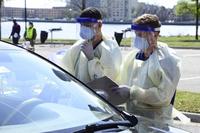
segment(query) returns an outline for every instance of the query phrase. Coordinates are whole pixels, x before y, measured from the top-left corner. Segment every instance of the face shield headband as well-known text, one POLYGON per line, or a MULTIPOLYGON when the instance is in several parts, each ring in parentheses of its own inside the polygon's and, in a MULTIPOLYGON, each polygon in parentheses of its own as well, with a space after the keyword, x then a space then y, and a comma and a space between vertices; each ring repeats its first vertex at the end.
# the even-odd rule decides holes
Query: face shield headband
POLYGON ((75 20, 79 23, 95 23, 102 22, 102 20, 100 20, 93 18, 79 17, 75 20))
POLYGON ((160 30, 159 26, 158 28, 153 28, 147 25, 146 25, 132 24, 131 27, 132 30, 138 31, 151 32, 159 32, 160 30))

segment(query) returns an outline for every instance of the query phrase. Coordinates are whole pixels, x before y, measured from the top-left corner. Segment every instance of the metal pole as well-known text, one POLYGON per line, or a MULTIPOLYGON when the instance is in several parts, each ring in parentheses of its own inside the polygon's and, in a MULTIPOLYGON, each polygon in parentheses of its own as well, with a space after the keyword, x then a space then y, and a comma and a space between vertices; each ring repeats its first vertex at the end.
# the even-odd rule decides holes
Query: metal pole
POLYGON ((27 28, 27 13, 26 0, 24 1, 25 3, 24 2, 25 9, 24 7, 25 17, 24 15, 25 19, 25 31, 27 28))
POLYGON ((53 40, 53 33, 52 32, 54 31, 50 31, 51 33, 51 43, 53 42, 52 38, 53 40))
POLYGON ((198 26, 199 12, 199 4, 198 6, 199 2, 198 1, 200 0, 196 0, 196 12, 197 10, 196 15, 196 37, 195 37, 197 41, 198 39, 198 26))

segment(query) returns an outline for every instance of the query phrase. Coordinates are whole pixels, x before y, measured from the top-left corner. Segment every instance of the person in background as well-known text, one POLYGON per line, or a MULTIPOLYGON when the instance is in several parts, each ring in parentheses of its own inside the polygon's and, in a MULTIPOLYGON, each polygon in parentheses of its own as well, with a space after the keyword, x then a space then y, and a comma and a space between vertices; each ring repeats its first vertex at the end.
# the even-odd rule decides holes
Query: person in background
POLYGON ((145 14, 140 16, 134 20, 132 25, 132 29, 135 35, 133 42, 133 49, 125 58, 122 64, 121 69, 121 86, 112 88, 113 93, 115 93, 121 97, 126 97, 126 109, 129 113, 133 113, 142 116, 161 122, 168 123, 172 123, 172 111, 176 90, 176 88, 180 78, 180 60, 173 49, 169 48, 166 43, 158 42, 161 24, 158 17, 155 15, 149 14, 145 14))
POLYGON ((30 49, 34 51, 35 50, 34 46, 37 35, 36 28, 35 30, 34 26, 32 22, 29 22, 29 26, 28 27, 25 31, 24 36, 25 41, 29 41, 32 48, 30 49))
POLYGON ((110 78, 115 81, 116 81, 120 71, 120 66, 122 59, 122 57, 120 49, 116 41, 111 37, 105 36, 102 32, 101 30, 102 26, 102 16, 101 12, 97 9, 93 7, 89 7, 82 11, 79 18, 77 18, 77 22, 81 23, 80 24, 80 37, 83 38, 79 40, 68 49, 60 60, 60 64, 58 63, 62 67, 80 80, 85 83, 89 82, 93 80, 101 77, 106 76, 110 78))
POLYGON ((16 45, 18 45, 18 42, 20 38, 20 34, 21 28, 20 26, 14 18, 13 20, 13 24, 11 33, 9 37, 9 40, 12 36, 12 43, 16 45))

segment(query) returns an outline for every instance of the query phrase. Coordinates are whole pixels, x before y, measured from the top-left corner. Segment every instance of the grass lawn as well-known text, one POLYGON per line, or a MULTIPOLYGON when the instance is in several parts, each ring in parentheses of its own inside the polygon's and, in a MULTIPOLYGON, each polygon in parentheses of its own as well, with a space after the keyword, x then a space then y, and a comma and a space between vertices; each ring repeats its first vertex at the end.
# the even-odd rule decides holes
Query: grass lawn
MULTIPOLYGON (((48 44, 49 43, 56 43, 67 44, 71 45, 75 43, 76 41, 77 40, 72 40, 58 39, 52 39, 54 40, 49 39, 44 42, 48 44)), ((40 40, 37 40, 38 43, 40 43, 40 40)))
POLYGON ((195 93, 183 91, 177 91, 175 101, 175 107, 177 110, 187 112, 200 113, 200 93, 195 93))
MULTIPOLYGON (((75 40, 71 40, 67 39, 69 40, 63 39, 54 39, 50 40, 52 39, 47 39, 44 44, 54 43, 63 44, 67 44, 71 45, 77 41, 75 40)), ((2 40, 6 41, 7 42, 11 42, 12 44, 12 40, 11 39, 7 39, 3 38, 2 40)), ((36 44, 41 44, 40 40, 38 38, 36 41, 36 44)), ((19 41, 20 44, 24 42, 23 38, 22 40, 21 38, 19 41)))
MULTIPOLYGON (((172 36, 168 37, 159 37, 159 41, 167 43, 170 47, 200 47, 200 38, 199 36, 199 40, 195 40, 195 37, 193 36, 172 36)), ((130 39, 132 38, 124 38, 126 39, 122 39, 121 45, 126 46, 130 46, 132 40, 130 39)))
MULTIPOLYGON (((199 36, 199 40, 195 40, 195 37, 193 36, 172 36, 168 37, 159 37, 159 41, 167 43, 170 47, 200 47, 200 38, 199 36)), ((54 40, 49 39, 45 42, 46 44, 51 43, 56 43, 67 44, 72 45, 76 40, 59 39, 52 39, 54 40)), ((121 46, 130 46, 132 41, 132 39, 130 38, 123 38, 121 42, 121 46)), ((11 40, 9 39, 1 39, 9 42, 11 42, 11 40)), ((36 43, 40 44, 40 40, 38 40, 40 39, 36 40, 36 43)), ((19 43, 22 43, 23 41, 23 39, 20 39, 19 43)))
POLYGON ((195 40, 195 37, 193 36, 173 36, 171 37, 161 37, 160 36, 159 41, 167 43, 169 46, 180 47, 200 47, 200 37, 199 40, 195 40))

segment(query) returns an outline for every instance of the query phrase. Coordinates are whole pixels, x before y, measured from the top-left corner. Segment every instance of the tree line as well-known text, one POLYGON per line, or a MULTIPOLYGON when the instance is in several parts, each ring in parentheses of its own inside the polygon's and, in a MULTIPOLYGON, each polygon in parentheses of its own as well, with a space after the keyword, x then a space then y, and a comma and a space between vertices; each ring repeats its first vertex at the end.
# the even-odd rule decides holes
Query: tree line
MULTIPOLYGON (((148 13, 155 14, 160 18, 161 22, 194 22, 197 14, 199 11, 196 10, 196 1, 198 0, 179 0, 177 4, 172 9, 168 8, 166 8, 163 6, 158 6, 149 4, 141 3, 140 2, 135 5, 133 5, 132 10, 132 16, 130 17, 134 18, 141 15, 145 13, 148 13)), ((72 1, 66 0, 66 6, 65 17, 68 18, 75 18, 79 15, 81 11, 87 7, 87 0, 74 0, 72 1)), ((98 7, 101 9, 105 19, 111 17, 109 16, 108 16, 104 9, 107 7, 98 7)), ((8 0, 0 0, 0 5, 2 5, 2 2, 5 1, 10 1, 8 0)), ((130 20, 124 20, 124 22, 128 21, 132 21, 130 20)))
MULTIPOLYGON (((134 18, 143 14, 146 13, 156 14, 160 19, 163 22, 193 22, 195 19, 195 14, 197 13, 195 9, 195 1, 197 0, 179 0, 177 4, 172 9, 170 8, 165 8, 164 6, 160 6, 148 4, 140 2, 139 2, 135 5, 133 5, 132 10, 132 18, 134 18)), ((70 18, 74 18, 77 17, 81 10, 82 10, 87 7, 86 1, 84 0, 72 0, 75 2, 69 3, 68 1, 66 8, 66 17, 70 18)), ((101 9, 105 19, 109 17, 105 11, 104 9, 107 7, 98 7, 101 9)), ((131 20, 124 20, 125 22, 131 20)))

